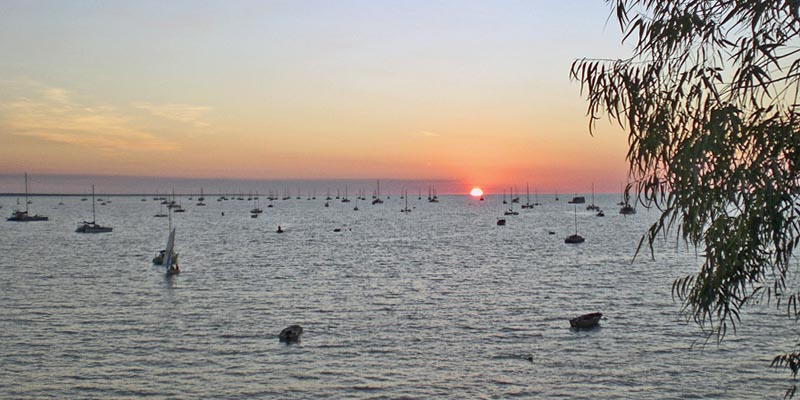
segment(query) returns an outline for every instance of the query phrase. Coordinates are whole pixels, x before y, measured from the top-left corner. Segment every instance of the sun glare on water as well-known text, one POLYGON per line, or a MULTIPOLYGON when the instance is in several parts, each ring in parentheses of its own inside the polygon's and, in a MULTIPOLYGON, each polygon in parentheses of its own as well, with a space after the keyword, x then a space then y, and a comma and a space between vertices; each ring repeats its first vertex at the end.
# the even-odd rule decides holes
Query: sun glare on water
POLYGON ((481 188, 475 187, 470 191, 470 195, 474 197, 479 197, 483 195, 483 192, 481 188))

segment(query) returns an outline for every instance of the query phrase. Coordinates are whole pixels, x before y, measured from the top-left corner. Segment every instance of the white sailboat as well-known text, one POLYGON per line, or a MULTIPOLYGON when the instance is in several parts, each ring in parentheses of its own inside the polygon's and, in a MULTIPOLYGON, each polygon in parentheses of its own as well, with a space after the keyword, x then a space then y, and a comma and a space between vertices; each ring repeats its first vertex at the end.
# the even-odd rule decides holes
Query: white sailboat
POLYGON ((180 271, 177 261, 178 255, 174 251, 176 228, 173 228, 169 235, 164 255, 165 259, 162 261, 165 261, 161 264, 167 266, 166 274, 171 275, 178 274, 180 271))
POLYGON ((170 232, 165 249, 160 251, 153 259, 153 265, 160 265, 166 267, 166 275, 173 275, 179 273, 180 269, 178 265, 178 253, 174 251, 175 243, 176 228, 172 228, 171 223, 171 211, 169 214, 169 230, 170 232))

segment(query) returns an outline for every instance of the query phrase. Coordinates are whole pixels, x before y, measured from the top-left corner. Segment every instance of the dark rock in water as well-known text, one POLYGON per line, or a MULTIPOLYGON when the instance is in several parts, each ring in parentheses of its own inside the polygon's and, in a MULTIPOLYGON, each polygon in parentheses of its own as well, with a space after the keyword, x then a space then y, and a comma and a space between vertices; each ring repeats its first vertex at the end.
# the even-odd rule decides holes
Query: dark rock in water
POLYGON ((279 340, 282 342, 298 342, 303 332, 303 328, 298 325, 292 325, 282 330, 279 334, 279 340))

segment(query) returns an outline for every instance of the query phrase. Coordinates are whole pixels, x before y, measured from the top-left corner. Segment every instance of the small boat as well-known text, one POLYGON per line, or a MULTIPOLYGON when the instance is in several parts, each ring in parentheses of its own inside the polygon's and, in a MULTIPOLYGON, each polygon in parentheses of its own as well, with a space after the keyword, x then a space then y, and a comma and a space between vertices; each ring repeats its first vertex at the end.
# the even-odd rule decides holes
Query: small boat
POLYGON ((565 243, 570 244, 577 244, 585 242, 585 239, 579 235, 576 234, 568 236, 565 240, 565 243))
POLYGON ((605 215, 603 211, 601 210, 600 209, 596 215, 598 217, 604 217, 605 215))
POLYGON ((628 204, 626 204, 620 209, 619 213, 625 215, 629 215, 636 214, 636 212, 635 208, 634 208, 628 204))
POLYGON ((568 201, 568 204, 584 204, 585 202, 585 197, 581 196, 574 196, 572 200, 568 201))
MULTIPOLYGON (((100 225, 96 223, 95 202, 96 201, 92 201, 92 210, 93 218, 91 222, 84 221, 75 231, 77 233, 103 233, 112 232, 113 228, 111 227, 105 227, 100 225)), ((94 185, 92 185, 92 196, 94 200, 95 190, 94 185)))
POLYGON ((571 328, 582 329, 592 328, 593 327, 598 326, 603 314, 599 312, 593 312, 595 313, 584 314, 569 320, 571 328))
POLYGON ((506 220, 502 218, 499 218, 497 221, 497 226, 505 226, 506 224, 506 220))
POLYGON ((303 332, 303 328, 299 325, 292 325, 282 330, 279 334, 279 341, 288 343, 295 342, 299 341, 303 332))

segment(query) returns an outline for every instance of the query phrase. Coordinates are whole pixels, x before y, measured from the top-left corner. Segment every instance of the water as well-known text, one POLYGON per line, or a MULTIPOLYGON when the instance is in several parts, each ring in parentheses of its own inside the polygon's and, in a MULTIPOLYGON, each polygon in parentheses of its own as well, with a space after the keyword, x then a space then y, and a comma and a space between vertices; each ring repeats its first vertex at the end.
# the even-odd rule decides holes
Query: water
MULTIPOLYGON (((670 242, 659 247, 655 261, 645 256, 630 263, 636 244, 655 214, 642 211, 626 218, 617 213, 617 196, 600 196, 597 202, 608 215, 602 219, 578 207, 578 227, 586 243, 566 246, 562 240, 574 231, 573 206, 547 198, 542 206, 508 218, 505 228, 494 224, 505 208, 496 197, 483 202, 460 196, 444 196, 438 205, 410 198, 411 214, 399 213, 404 204, 395 196, 379 206, 331 201, 331 208, 322 207, 323 200, 277 201, 256 220, 249 217, 253 202, 206 200, 207 208, 183 198, 186 213, 173 215, 183 273, 168 279, 150 261, 167 240, 167 220, 151 217, 160 210, 156 201, 114 196, 112 204, 98 207, 97 222, 115 227, 111 234, 85 235, 73 233, 78 221, 91 218, 91 205, 76 198, 33 198, 32 212, 51 216, 50 222, 0 224, 0 371, 0 397, 13 398, 397 398, 641 398, 778 397, 792 383, 786 372, 768 369, 770 357, 792 348, 796 335, 788 321, 771 307, 752 308, 737 334, 717 346, 713 341, 703 347, 705 337, 696 325, 684 321, 669 292, 674 278, 693 272, 700 262, 693 251, 670 242), (598 330, 570 331, 568 317, 599 310, 607 316, 598 330), (301 343, 289 345, 278 342, 277 333, 295 322, 306 329, 301 343), (274 232, 279 224, 287 231, 282 236, 274 232)), ((10 215, 13 199, 0 198, 3 213, 10 215)))

